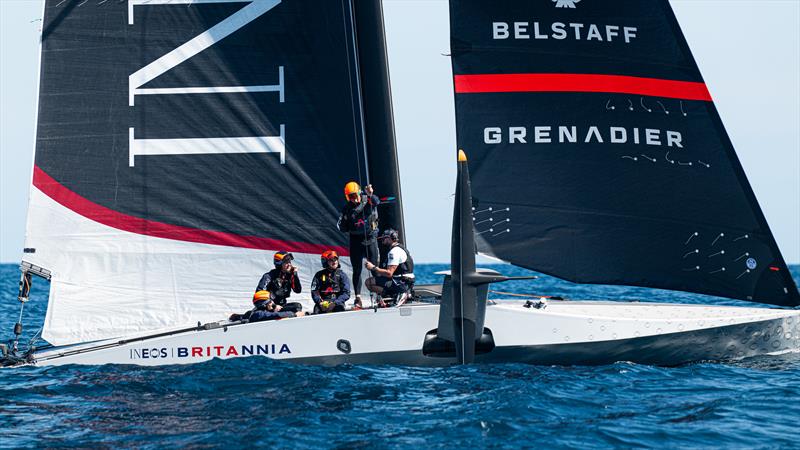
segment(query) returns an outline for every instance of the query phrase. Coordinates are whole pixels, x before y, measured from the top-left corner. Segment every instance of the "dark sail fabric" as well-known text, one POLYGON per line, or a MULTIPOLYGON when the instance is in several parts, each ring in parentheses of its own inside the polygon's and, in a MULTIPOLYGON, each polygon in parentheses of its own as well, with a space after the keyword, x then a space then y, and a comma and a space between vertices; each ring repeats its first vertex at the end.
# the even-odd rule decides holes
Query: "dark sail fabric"
POLYGON ((516 264, 577 282, 635 285, 672 289, 788 306, 800 305, 800 298, 667 0, 621 0, 613 2, 562 0, 515 1, 450 0, 450 15, 458 146, 469 154, 479 251, 516 264))
POLYGON ((111 226, 167 238, 245 247, 317 251, 332 245, 346 253, 343 236, 334 225, 343 198, 342 187, 347 181, 365 179, 367 169, 364 153, 350 10, 348 1, 176 1, 87 2, 58 0, 46 2, 43 36, 41 90, 34 185, 63 199, 64 205, 111 226))
POLYGON ((383 16, 382 0, 352 0, 356 29, 365 129, 369 181, 383 201, 379 208, 379 226, 381 230, 392 228, 398 231, 401 241, 406 242, 398 160, 396 146, 388 62, 383 16))

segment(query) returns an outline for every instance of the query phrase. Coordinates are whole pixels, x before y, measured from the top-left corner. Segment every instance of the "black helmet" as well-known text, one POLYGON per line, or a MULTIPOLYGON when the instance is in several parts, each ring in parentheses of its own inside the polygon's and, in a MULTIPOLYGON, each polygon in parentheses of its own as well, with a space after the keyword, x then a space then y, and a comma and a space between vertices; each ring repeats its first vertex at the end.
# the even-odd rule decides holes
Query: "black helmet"
POLYGON ((294 258, 291 252, 285 251, 280 251, 275 253, 273 261, 276 268, 279 268, 285 263, 293 260, 294 258))
POLYGON ((391 242, 396 242, 399 240, 399 236, 397 231, 391 228, 384 230, 382 234, 380 235, 378 239, 381 240, 385 238, 389 238, 393 241, 391 242))

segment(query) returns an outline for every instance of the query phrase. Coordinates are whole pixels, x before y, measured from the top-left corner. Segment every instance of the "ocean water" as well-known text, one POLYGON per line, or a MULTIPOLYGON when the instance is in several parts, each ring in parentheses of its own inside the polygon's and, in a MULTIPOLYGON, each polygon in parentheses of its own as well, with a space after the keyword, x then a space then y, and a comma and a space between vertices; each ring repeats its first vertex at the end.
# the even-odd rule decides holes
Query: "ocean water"
MULTIPOLYGON (((723 363, 701 363, 669 368, 620 363, 596 367, 542 367, 514 364, 427 369, 389 366, 303 366, 258 357, 190 365, 147 368, 132 366, 82 366, 0 369, 0 448, 43 447, 158 448, 192 447, 345 448, 612 448, 800 448, 800 353, 723 363)), ((549 294, 577 298, 740 304, 744 303, 688 294, 638 288, 573 285, 547 276, 535 281, 507 283, 495 287, 505 292, 549 294)), ((16 265, 0 265, 0 341, 9 339, 18 314, 16 265)), ((41 326, 46 305, 47 283, 35 279, 33 295, 25 310, 26 339, 41 326)), ((434 282, 441 265, 417 265, 421 282, 434 282)), ((511 276, 529 272, 508 266, 493 266, 511 276)), ((800 267, 793 266, 794 279, 800 282, 800 267)))

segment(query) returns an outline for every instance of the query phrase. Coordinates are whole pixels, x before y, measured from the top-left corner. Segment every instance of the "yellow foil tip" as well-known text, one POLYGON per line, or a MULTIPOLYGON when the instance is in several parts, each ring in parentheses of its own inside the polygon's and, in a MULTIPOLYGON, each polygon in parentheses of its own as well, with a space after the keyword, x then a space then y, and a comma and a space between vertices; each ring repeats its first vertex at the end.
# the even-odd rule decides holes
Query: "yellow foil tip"
POLYGON ((466 162, 467 160, 467 158, 465 153, 463 150, 459 149, 458 152, 458 162, 466 162))

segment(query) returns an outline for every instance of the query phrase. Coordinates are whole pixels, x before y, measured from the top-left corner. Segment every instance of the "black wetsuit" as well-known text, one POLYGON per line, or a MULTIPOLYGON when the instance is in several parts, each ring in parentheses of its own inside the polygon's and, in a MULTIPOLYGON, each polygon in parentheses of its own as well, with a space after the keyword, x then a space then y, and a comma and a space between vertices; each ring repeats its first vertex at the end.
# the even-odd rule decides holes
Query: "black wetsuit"
POLYGON ((282 272, 281 268, 276 268, 264 274, 258 284, 256 291, 261 290, 268 290, 271 294, 271 299, 285 311, 298 312, 302 310, 302 304, 294 302, 287 303, 287 298, 289 298, 292 292, 301 293, 301 286, 299 278, 296 271, 291 275, 282 272))
POLYGON ((329 269, 324 269, 316 273, 312 281, 311 288, 311 292, 312 298, 315 304, 315 313, 319 311, 318 305, 323 300, 335 302, 335 307, 331 312, 345 311, 345 303, 350 297, 350 282, 342 271, 337 268, 334 272, 329 269))
POLYGON ((360 204, 356 204, 348 201, 343 208, 337 225, 341 231, 349 234, 349 245, 350 259, 353 271, 353 283, 355 295, 360 295, 361 287, 360 279, 363 268, 363 258, 376 265, 380 262, 377 242, 378 226, 378 214, 377 207, 380 203, 380 199, 374 194, 369 196, 362 193, 360 204))

